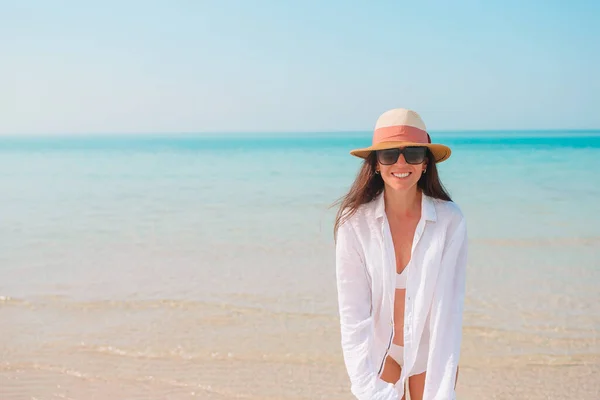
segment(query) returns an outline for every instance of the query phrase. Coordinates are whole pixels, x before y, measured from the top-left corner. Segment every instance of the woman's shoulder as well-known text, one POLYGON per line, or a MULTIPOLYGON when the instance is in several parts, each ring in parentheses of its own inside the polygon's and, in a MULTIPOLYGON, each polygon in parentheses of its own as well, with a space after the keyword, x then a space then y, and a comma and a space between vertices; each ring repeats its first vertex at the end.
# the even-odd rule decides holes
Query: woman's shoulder
POLYGON ((460 206, 456 202, 452 201, 445 200, 439 199, 432 199, 433 204, 434 203, 438 221, 439 220, 443 220, 451 222, 460 222, 464 220, 465 216, 460 206))
POLYGON ((451 242, 456 237, 461 237, 466 238, 467 232, 467 223, 463 212, 458 204, 452 201, 435 199, 434 201, 437 217, 437 223, 435 224, 439 229, 438 233, 444 232, 445 236, 450 238, 451 242))
POLYGON ((377 199, 374 199, 366 203, 359 205, 356 209, 352 210, 349 208, 344 209, 342 212, 342 223, 340 227, 344 226, 348 227, 351 226, 355 229, 360 230, 361 227, 368 225, 374 221, 377 210, 377 199))

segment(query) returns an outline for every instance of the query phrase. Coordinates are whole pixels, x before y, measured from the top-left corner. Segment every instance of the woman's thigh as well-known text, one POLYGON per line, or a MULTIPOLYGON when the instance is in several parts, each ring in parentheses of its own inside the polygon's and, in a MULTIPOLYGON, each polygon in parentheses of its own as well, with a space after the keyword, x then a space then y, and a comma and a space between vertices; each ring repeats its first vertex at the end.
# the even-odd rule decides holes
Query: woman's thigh
MULTIPOLYGON (((426 372, 415 375, 409 377, 408 382, 409 380, 409 384, 410 400, 422 400, 424 391, 426 376, 426 372)), ((457 368, 457 372, 455 380, 455 388, 457 383, 458 377, 458 366, 457 368)))
POLYGON ((410 395, 410 400, 422 400, 424 391, 426 375, 426 372, 420 373, 422 374, 413 375, 408 378, 408 383, 410 395))
POLYGON ((388 356, 386 359, 383 370, 381 375, 381 379, 389 383, 395 384, 400 378, 401 372, 401 368, 399 364, 395 360, 388 356))
MULTIPOLYGON (((381 375, 381 379, 389 383, 393 383, 393 384, 397 383, 401 375, 402 369, 398 363, 390 357, 388 356, 384 365, 384 368, 381 375)), ((406 400, 406 394, 400 399, 402 400, 406 400)))

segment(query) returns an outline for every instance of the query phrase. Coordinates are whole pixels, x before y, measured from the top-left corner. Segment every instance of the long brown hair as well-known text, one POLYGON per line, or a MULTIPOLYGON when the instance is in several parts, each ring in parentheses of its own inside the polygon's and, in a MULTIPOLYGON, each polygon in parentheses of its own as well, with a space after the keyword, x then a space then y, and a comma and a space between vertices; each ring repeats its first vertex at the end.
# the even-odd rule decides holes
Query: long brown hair
MULTIPOLYGON (((336 237, 337 231, 340 225, 354 214, 362 204, 370 202, 382 192, 384 188, 384 182, 380 174, 376 174, 377 157, 374 150, 364 161, 360 170, 348 193, 333 204, 334 206, 339 204, 334 226, 334 237, 336 237)), ((422 175, 417 184, 418 188, 426 195, 434 198, 448 201, 452 201, 449 195, 440 181, 436 163, 431 161, 434 159, 429 149, 427 151, 427 158, 428 162, 426 172, 422 175)))

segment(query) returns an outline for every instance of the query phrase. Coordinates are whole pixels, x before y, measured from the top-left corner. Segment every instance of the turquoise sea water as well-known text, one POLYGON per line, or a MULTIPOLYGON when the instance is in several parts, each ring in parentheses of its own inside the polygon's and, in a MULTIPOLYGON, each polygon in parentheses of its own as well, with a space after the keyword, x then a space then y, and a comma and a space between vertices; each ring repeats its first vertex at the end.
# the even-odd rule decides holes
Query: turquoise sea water
MULTIPOLYGON (((41 285, 73 279, 81 274, 81 283, 94 281, 88 277, 106 273, 93 270, 98 253, 114 253, 124 246, 130 251, 168 251, 170 257, 220 258, 246 248, 250 255, 256 246, 275 252, 288 248, 301 253, 325 247, 331 242, 332 210, 327 207, 347 190, 361 162, 347 153, 352 149, 369 145, 369 133, 153 135, 34 137, 0 137, 0 186, 2 193, 0 240, 3 245, 0 268, 0 290, 5 292, 37 290, 26 284, 31 281, 41 285), (19 276, 20 284, 8 283, 5 275, 19 276), (69 265, 77 269, 63 276, 59 271, 69 265)), ((468 217, 470 236, 474 242, 545 246, 555 251, 558 241, 563 241, 567 253, 572 245, 600 244, 600 178, 596 175, 600 162, 600 131, 570 132, 433 132, 434 140, 448 144, 454 150, 451 159, 439 165, 442 181, 468 217)), ((598 269, 598 252, 585 253, 564 259, 571 264, 583 262, 598 269)), ((266 266, 252 266, 259 271, 266 266)), ((125 286, 123 296, 130 292, 125 286)), ((252 261, 261 264, 260 257, 252 261)))
MULTIPOLYGON (((330 255, 318 251, 330 245, 333 210, 327 207, 347 190, 361 162, 347 153, 352 149, 369 145, 369 133, 153 135, 34 137, 0 137, 0 185, 3 195, 0 232, 1 244, 0 291, 10 294, 54 290, 50 284, 76 283, 72 293, 103 297, 102 291, 90 290, 89 285, 106 285, 124 296, 133 292, 126 282, 119 291, 111 281, 127 282, 126 276, 112 274, 131 270, 127 254, 140 270, 130 271, 132 281, 140 273, 155 270, 185 268, 186 276, 173 275, 173 296, 193 282, 212 282, 226 291, 280 291, 280 285, 261 284, 258 276, 284 276, 291 271, 275 271, 259 249, 285 265, 302 265, 313 257, 330 255), (193 268, 207 259, 210 265, 225 265, 215 273, 211 268, 193 268), (119 267, 100 264, 104 257, 117 257, 119 267), (238 275, 226 282, 222 269, 238 275), (251 260, 253 264, 237 268, 239 260, 251 260), (284 258, 285 251, 294 253, 294 260, 284 258), (169 254, 150 255, 161 250, 169 254), (182 259, 173 264, 171 257, 182 259)), ((549 250, 554 260, 564 257, 565 268, 578 263, 599 269, 597 248, 600 243, 600 178, 596 175, 600 162, 600 131, 571 132, 458 132, 432 133, 434 140, 448 144, 454 150, 451 159, 439 165, 443 183, 468 217, 470 237, 474 244, 505 244, 489 255, 491 263, 502 259, 502 252, 513 246, 537 250, 522 261, 541 269, 549 250), (586 251, 570 253, 574 246, 585 246, 586 251)), ((286 281, 286 291, 315 289, 312 267, 295 288, 286 281)), ((321 258, 316 262, 331 279, 331 259, 321 258)), ((149 284, 157 294, 166 288, 159 278, 149 284)))

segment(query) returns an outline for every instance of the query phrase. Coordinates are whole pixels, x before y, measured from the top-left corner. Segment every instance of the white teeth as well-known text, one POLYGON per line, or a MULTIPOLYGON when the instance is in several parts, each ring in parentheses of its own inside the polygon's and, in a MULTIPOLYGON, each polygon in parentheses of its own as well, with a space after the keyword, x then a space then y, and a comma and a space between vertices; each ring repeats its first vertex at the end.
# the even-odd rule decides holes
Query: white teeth
POLYGON ((405 172, 407 173, 393 173, 391 174, 398 178, 404 178, 409 176, 410 174, 410 172, 405 172))

